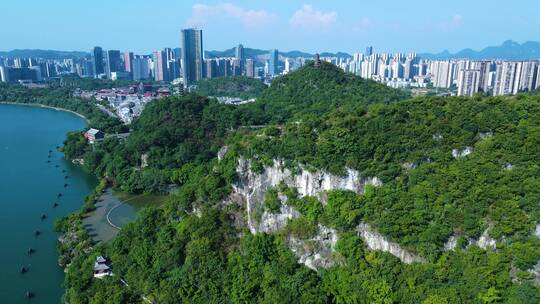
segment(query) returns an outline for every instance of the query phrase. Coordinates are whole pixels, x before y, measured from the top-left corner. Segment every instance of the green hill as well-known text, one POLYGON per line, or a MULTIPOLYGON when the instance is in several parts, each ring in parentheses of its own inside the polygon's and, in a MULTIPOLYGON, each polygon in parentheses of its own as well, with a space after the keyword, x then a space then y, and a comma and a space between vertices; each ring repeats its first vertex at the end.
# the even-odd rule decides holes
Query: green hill
POLYGON ((233 77, 221 77, 202 80, 197 83, 197 88, 195 92, 203 96, 220 97, 231 97, 240 98, 245 100, 259 97, 261 94, 267 87, 264 83, 259 80, 242 76, 235 76, 233 77))
MULTIPOLYGON (((227 106, 197 95, 167 98, 151 103, 133 126, 132 136, 125 142, 107 140, 82 151, 87 166, 96 174, 114 179, 123 190, 152 193, 168 183, 178 187, 163 206, 142 211, 135 222, 126 226, 111 244, 74 249, 66 277, 66 301, 73 303, 122 303, 141 302, 143 296, 157 303, 529 303, 539 303, 538 275, 533 271, 540 261, 540 239, 537 234, 540 221, 540 96, 531 94, 508 97, 482 97, 466 98, 424 97, 404 100, 405 94, 342 72, 329 63, 317 68, 310 64, 299 71, 277 79, 255 104, 227 106), (339 190, 328 191, 324 204, 316 197, 300 197, 296 191, 281 184, 264 193, 263 211, 280 212, 283 202, 298 211, 299 219, 288 220, 284 229, 272 234, 249 232, 246 221, 259 196, 257 189, 246 189, 251 201, 237 201, 239 188, 259 187, 265 178, 253 178, 253 184, 245 183, 245 171, 237 168, 240 157, 251 160, 253 176, 274 159, 281 159, 295 175, 301 168, 341 175, 348 169, 357 171, 360 177, 379 177, 380 186, 367 186, 364 193, 339 190), (329 256, 335 262, 332 266, 314 271, 299 262, 298 250, 321 250, 319 239, 313 237, 321 225, 334 230, 337 240, 329 256), (393 245, 422 258, 409 265, 389 252, 369 249, 368 240, 358 231, 361 224, 368 224, 393 245), (110 259, 115 276, 104 280, 93 280, 91 269, 97 255, 105 255, 110 259), (477 241, 486 234, 494 240, 496 248, 480 247, 477 241), (239 128, 247 121, 273 122, 262 128, 239 128), (215 155, 226 144, 229 151, 218 160, 215 155), (302 240, 302 246, 294 253, 290 244, 302 240), (141 166, 142 154, 148 154, 148 167, 141 166), (444 248, 451 237, 456 239, 453 249, 444 248), (131 288, 123 288, 118 278, 125 279, 131 288)), ((81 144, 80 134, 66 142, 67 147, 81 144)), ((333 238, 328 232, 319 237, 325 242, 333 238)))
POLYGON ((391 88, 371 80, 367 80, 345 72, 333 64, 322 62, 320 67, 315 67, 313 61, 298 70, 274 80, 270 88, 264 91, 257 103, 253 107, 259 111, 264 112, 271 121, 284 121, 295 115, 306 114, 312 114, 319 115, 341 106, 350 106, 359 104, 386 103, 397 101, 409 97, 406 93, 391 88))

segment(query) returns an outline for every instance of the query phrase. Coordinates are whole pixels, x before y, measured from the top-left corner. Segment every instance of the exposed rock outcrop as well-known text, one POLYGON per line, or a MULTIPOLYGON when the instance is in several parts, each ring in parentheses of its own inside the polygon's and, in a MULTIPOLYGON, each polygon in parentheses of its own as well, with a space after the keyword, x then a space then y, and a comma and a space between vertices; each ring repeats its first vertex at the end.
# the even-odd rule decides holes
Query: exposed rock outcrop
POLYGON ((465 149, 461 150, 457 149, 453 149, 452 151, 452 155, 455 159, 465 157, 473 153, 473 148, 471 147, 466 147, 465 149))
POLYGON ((480 139, 481 140, 482 140, 492 137, 494 135, 493 131, 489 131, 487 132, 479 133, 478 136, 480 139))
POLYGON ((336 230, 320 225, 316 236, 308 240, 301 240, 291 237, 288 242, 289 248, 296 254, 299 259, 299 262, 316 271, 322 268, 328 268, 336 264, 332 258, 332 257, 338 238, 336 230))
POLYGON ((539 286, 540 284, 540 261, 531 269, 527 271, 532 274, 534 276, 533 283, 535 286, 539 286))
POLYGON ((368 247, 373 250, 377 250, 390 253, 400 259, 404 263, 410 264, 417 262, 425 262, 425 259, 419 256, 402 249, 400 245, 396 243, 388 241, 385 237, 372 229, 368 224, 362 223, 357 228, 358 235, 361 237, 368 247))
MULTIPOLYGON (((363 178, 356 170, 347 169, 347 176, 336 176, 323 171, 310 172, 302 167, 299 174, 295 174, 284 166, 283 162, 275 159, 272 166, 265 167, 262 173, 257 173, 252 170, 250 161, 241 158, 237 167, 238 181, 233 187, 233 191, 227 204, 232 201, 244 205, 247 212, 247 224, 251 233, 263 232, 274 233, 282 230, 290 219, 301 217, 299 213, 287 204, 287 198, 283 195, 278 196, 281 202, 279 213, 271 213, 264 209, 264 199, 266 192, 284 182, 288 187, 295 188, 300 196, 315 196, 324 204, 326 197, 326 192, 332 190, 348 190, 363 194, 366 185, 381 186, 382 182, 376 177, 363 178)), ((300 262, 312 269, 317 269, 329 267, 333 265, 332 255, 338 238, 336 230, 320 225, 316 236, 307 240, 301 240, 290 237, 288 243, 291 249, 298 257, 300 262)))
POLYGON ((281 230, 286 226, 287 222, 291 219, 297 218, 301 216, 301 214, 293 208, 287 205, 287 197, 280 194, 278 196, 282 203, 280 209, 280 213, 271 213, 265 210, 257 226, 256 222, 251 223, 255 226, 256 231, 268 233, 273 233, 277 232, 281 230))
POLYGON ((490 237, 489 232, 490 228, 487 228, 482 234, 478 240, 474 240, 474 239, 469 240, 469 246, 475 245, 485 250, 496 250, 497 246, 496 245, 496 240, 490 237))
POLYGON ((444 251, 453 251, 457 247, 457 243, 459 236, 456 234, 455 234, 451 236, 450 237, 446 242, 444 245, 444 251))
POLYGON ((221 161, 227 153, 229 149, 229 147, 228 146, 224 146, 218 151, 217 156, 219 161, 221 161))
POLYGON ((362 193, 367 185, 377 186, 381 186, 382 182, 376 177, 362 178, 357 171, 351 169, 347 169, 347 175, 342 177, 333 175, 323 171, 319 171, 311 172, 302 168, 300 173, 296 175, 284 166, 283 162, 279 160, 274 160, 273 165, 264 168, 263 172, 259 174, 255 172, 251 169, 251 162, 241 158, 237 168, 238 180, 237 184, 233 187, 233 192, 240 195, 246 204, 248 227, 252 233, 282 227, 286 224, 286 220, 295 215, 288 209, 283 210, 286 214, 283 216, 268 216, 263 215, 259 224, 254 221, 254 211, 261 206, 264 202, 264 196, 267 191, 277 186, 283 182, 289 187, 297 189, 298 193, 301 197, 306 196, 314 196, 324 203, 326 199, 326 191, 335 190, 349 190, 358 193, 362 193), (273 222, 265 222, 265 218, 273 222))

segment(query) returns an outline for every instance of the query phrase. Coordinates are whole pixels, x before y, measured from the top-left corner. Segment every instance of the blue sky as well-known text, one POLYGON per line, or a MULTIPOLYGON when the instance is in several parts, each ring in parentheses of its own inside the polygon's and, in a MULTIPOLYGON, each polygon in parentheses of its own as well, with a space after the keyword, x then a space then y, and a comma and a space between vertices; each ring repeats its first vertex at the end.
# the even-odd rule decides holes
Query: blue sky
POLYGON ((2 0, 0 7, 0 51, 18 48, 32 48, 70 50, 88 50, 96 44, 108 49, 132 50, 138 53, 145 53, 164 47, 177 47, 180 43, 179 32, 182 27, 196 26, 204 30, 205 49, 209 50, 229 48, 240 42, 247 47, 266 49, 317 51, 363 51, 366 45, 373 45, 376 51, 437 52, 447 49, 455 51, 468 47, 479 49, 491 45, 498 45, 508 39, 524 42, 530 40, 540 41, 540 2, 536 0, 409 0, 311 0, 248 0, 209 1, 160 0, 2 0))

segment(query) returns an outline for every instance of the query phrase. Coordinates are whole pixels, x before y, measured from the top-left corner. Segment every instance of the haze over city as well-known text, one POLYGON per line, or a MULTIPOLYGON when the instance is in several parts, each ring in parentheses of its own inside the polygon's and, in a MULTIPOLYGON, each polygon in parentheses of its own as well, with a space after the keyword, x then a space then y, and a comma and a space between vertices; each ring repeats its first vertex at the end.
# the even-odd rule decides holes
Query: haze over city
POLYGON ((340 51, 352 53, 363 49, 365 45, 374 45, 379 51, 392 52, 439 52, 446 49, 457 51, 465 48, 480 49, 510 39, 520 42, 531 40, 540 40, 540 18, 537 10, 532 9, 536 4, 536 0, 516 0, 510 5, 505 1, 471 1, 463 0, 436 2, 425 0, 406 2, 396 0, 384 1, 293 1, 287 0, 265 1, 186 1, 168 0, 146 1, 115 1, 97 0, 90 3, 65 0, 33 1, 8 1, 2 4, 3 23, 14 25, 0 27, 1 50, 22 49, 47 49, 89 51, 94 45, 100 45, 107 49, 127 49, 140 53, 149 53, 157 48, 179 46, 179 29, 189 27, 197 27, 205 31, 206 50, 220 50, 230 48, 239 43, 251 48, 309 51, 307 52, 340 51))

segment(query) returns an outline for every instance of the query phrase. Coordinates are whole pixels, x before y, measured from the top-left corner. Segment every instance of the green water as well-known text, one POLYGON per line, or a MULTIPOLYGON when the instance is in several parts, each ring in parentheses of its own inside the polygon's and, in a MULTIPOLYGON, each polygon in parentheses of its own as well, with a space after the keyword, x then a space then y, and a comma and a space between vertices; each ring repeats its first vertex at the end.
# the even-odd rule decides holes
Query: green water
POLYGON ((83 129, 86 124, 84 120, 72 114, 43 108, 9 105, 0 105, 0 231, 2 268, 0 274, 0 303, 16 304, 21 303, 61 303, 63 272, 57 263, 56 242, 57 236, 53 231, 54 220, 78 209, 81 205, 85 196, 96 186, 97 181, 81 169, 64 160, 61 154, 55 147, 62 145, 66 132, 83 129), (35 298, 29 301, 24 298, 26 290, 35 293, 35 298), (62 193, 58 208, 52 208, 58 193, 62 193), (27 265, 30 270, 22 276, 19 271, 23 265, 27 265), (27 250, 31 247, 37 251, 28 257, 27 250), (41 230, 41 236, 34 237, 35 230, 41 230), (49 217, 43 221, 39 220, 43 213, 49 217), (49 150, 53 150, 50 158, 51 162, 47 163, 49 150), (65 183, 64 175, 69 176, 65 183))

